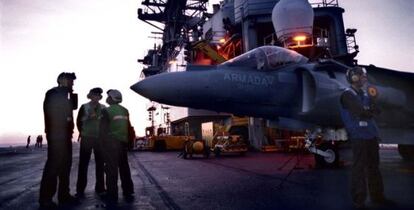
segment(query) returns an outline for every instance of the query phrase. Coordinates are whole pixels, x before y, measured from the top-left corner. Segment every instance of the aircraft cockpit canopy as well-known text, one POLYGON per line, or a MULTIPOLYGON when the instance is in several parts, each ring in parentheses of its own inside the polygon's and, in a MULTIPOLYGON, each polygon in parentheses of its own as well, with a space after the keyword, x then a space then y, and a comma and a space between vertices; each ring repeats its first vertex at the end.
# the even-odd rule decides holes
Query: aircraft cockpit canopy
POLYGON ((294 51, 284 48, 276 46, 262 46, 247 52, 223 63, 220 65, 232 67, 236 66, 249 67, 254 69, 263 70, 274 70, 286 65, 293 64, 302 64, 308 62, 308 58, 294 51))

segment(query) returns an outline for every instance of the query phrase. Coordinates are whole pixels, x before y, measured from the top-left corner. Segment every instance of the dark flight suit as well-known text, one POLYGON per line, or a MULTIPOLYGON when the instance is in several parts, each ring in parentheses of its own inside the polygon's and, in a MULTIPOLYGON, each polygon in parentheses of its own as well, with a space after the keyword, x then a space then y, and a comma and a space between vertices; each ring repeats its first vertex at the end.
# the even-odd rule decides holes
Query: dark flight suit
POLYGON ((59 180, 58 197, 59 202, 66 202, 70 197, 69 180, 72 158, 72 143, 71 141, 74 127, 73 116, 73 109, 76 109, 76 105, 73 101, 74 97, 69 90, 69 88, 63 87, 56 87, 47 91, 43 106, 44 111, 45 129, 46 136, 48 147, 48 154, 46 163, 44 169, 40 189, 39 203, 51 202, 57 188, 57 183, 59 180))
POLYGON ((91 156, 92 151, 93 149, 95 160, 95 176, 96 174, 95 190, 97 193, 101 193, 105 191, 104 172, 104 166, 102 141, 99 137, 99 126, 102 115, 102 109, 105 108, 104 105, 98 104, 93 111, 90 102, 81 106, 77 118, 77 127, 80 132, 81 136, 79 162, 78 174, 77 187, 77 191, 80 195, 84 193, 87 183, 87 178, 88 166, 91 156))
POLYGON ((111 201, 117 201, 118 197, 118 188, 117 184, 118 178, 118 169, 124 196, 129 196, 134 193, 130 170, 127 157, 128 135, 128 126, 130 125, 129 118, 129 114, 127 109, 118 104, 114 104, 103 110, 103 115, 101 123, 101 134, 104 140, 104 149, 105 153, 104 157, 106 165, 105 171, 107 176, 106 182, 108 197, 111 201))
POLYGON ((341 115, 350 140, 352 144, 353 160, 352 164, 351 193, 353 201, 355 205, 363 205, 367 196, 367 181, 370 196, 372 201, 380 201, 384 199, 382 177, 379 168, 379 138, 378 129, 374 120, 373 117, 379 113, 378 109, 375 106, 375 100, 370 97, 361 90, 348 89, 341 95, 341 115))

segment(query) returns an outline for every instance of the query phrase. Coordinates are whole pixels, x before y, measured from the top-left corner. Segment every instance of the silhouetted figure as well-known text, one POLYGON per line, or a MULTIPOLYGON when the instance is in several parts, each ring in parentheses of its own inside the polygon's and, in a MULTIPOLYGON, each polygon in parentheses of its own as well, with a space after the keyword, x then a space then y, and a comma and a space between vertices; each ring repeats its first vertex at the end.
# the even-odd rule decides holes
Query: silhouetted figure
POLYGON ((26 148, 30 148, 29 147, 31 140, 31 136, 29 135, 27 139, 27 143, 26 148))
POLYGON ((42 135, 38 135, 36 139, 36 142, 35 147, 39 147, 38 148, 42 147, 42 143, 43 139, 42 135))
POLYGON ((102 99, 102 88, 92 88, 86 97, 91 100, 80 107, 77 118, 77 125, 80 135, 80 148, 79 163, 77 185, 77 197, 84 197, 84 193, 87 183, 88 166, 91 156, 92 151, 93 149, 95 160, 95 176, 96 174, 95 191, 99 194, 105 192, 104 171, 104 166, 102 141, 99 137, 99 133, 100 121, 102 117, 102 110, 106 107, 98 102, 102 99))
POLYGON ((117 202, 118 198, 118 187, 117 183, 118 179, 118 170, 119 172, 124 198, 128 200, 132 200, 134 191, 127 155, 129 135, 128 131, 130 126, 129 114, 128 110, 119 104, 122 102, 122 94, 117 90, 112 89, 107 92, 108 96, 106 100, 110 107, 105 108, 102 113, 103 115, 101 122, 101 136, 104 141, 105 161, 106 165, 105 172, 106 172, 107 200, 109 204, 113 204, 117 202))
POLYGON ((35 148, 38 148, 39 146, 39 134, 36 138, 35 148))
POLYGON ((43 136, 41 135, 39 135, 39 146, 41 149, 43 142, 43 136))
POLYGON ((43 106, 44 111, 45 129, 46 136, 48 147, 48 154, 40 186, 40 195, 39 199, 40 207, 45 209, 56 208, 56 204, 52 200, 58 186, 58 200, 60 204, 69 203, 73 203, 77 200, 70 194, 69 183, 69 179, 71 167, 72 155, 72 143, 71 141, 74 127, 73 112, 77 107, 77 94, 74 94, 72 89, 73 85, 73 81, 77 78, 74 73, 62 73, 57 77, 58 86, 47 91, 43 106))

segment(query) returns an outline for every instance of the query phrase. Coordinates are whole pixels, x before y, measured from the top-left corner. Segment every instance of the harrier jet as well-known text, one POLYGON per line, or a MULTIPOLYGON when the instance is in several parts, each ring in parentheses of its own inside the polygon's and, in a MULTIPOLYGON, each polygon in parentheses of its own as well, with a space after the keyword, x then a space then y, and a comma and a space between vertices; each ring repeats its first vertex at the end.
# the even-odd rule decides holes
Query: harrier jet
MULTIPOLYGON (((149 99, 164 104, 232 113, 236 115, 258 117, 268 119, 271 125, 292 130, 307 130, 314 135, 322 135, 325 141, 346 140, 346 135, 339 135, 344 132, 340 114, 340 95, 349 85, 346 79, 346 70, 350 67, 331 59, 320 59, 312 62, 297 52, 288 49, 275 46, 261 46, 216 66, 206 66, 188 65, 186 71, 157 74, 142 80, 131 86, 132 90, 149 99)), ((377 120, 380 131, 382 142, 398 144, 400 153, 405 158, 412 159, 414 152, 414 74, 370 66, 364 66, 368 73, 368 80, 372 90, 376 91, 379 107, 382 111, 377 120)), ((336 155, 330 148, 318 148, 310 146, 310 151, 320 154, 327 162, 337 161, 336 155)))

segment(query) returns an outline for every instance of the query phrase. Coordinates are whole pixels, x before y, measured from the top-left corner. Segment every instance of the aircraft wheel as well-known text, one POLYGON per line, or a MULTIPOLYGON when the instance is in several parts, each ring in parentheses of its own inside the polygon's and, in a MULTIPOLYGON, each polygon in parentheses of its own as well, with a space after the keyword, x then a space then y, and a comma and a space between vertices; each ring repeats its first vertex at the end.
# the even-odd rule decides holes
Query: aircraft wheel
POLYGON ((413 161, 414 159, 414 145, 410 145, 398 144, 398 149, 399 153, 404 160, 409 161, 413 161))
POLYGON ((329 142, 324 142, 326 143, 323 143, 319 146, 317 148, 329 154, 329 157, 325 157, 317 154, 315 154, 315 161, 317 166, 321 167, 325 167, 329 168, 338 167, 339 165, 339 157, 338 148, 334 145, 329 142))

